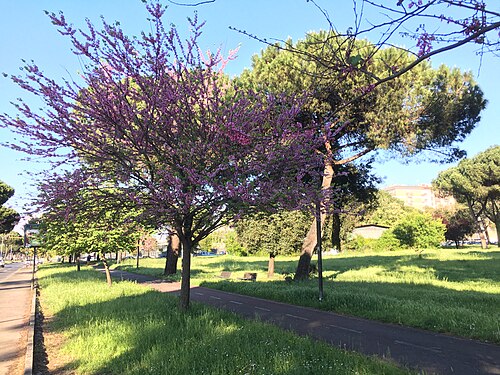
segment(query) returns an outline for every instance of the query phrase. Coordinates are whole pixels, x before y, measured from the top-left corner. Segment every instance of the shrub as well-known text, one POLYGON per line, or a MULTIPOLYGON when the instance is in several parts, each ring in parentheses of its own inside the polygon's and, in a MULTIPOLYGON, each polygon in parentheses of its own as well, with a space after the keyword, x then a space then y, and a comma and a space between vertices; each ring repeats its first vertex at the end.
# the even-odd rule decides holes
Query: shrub
POLYGON ((359 236, 355 236, 354 238, 349 241, 345 244, 345 249, 349 251, 357 251, 361 252, 366 251, 370 251, 374 250, 376 243, 377 240, 373 239, 369 239, 359 236))
POLYGON ((444 234, 447 227, 439 220, 433 219, 430 215, 421 213, 413 213, 406 216, 406 217, 393 228, 392 232, 396 239, 399 240, 401 246, 412 248, 427 248, 439 246, 439 244, 445 240, 444 234))
POLYGON ((393 251, 399 249, 401 246, 401 244, 394 234, 392 230, 388 230, 383 233, 381 237, 375 241, 374 246, 374 250, 377 251, 393 251))
POLYGON ((225 244, 226 250, 229 254, 234 255, 247 256, 248 252, 246 248, 241 245, 238 241, 237 236, 235 231, 229 231, 226 235, 224 240, 225 244))

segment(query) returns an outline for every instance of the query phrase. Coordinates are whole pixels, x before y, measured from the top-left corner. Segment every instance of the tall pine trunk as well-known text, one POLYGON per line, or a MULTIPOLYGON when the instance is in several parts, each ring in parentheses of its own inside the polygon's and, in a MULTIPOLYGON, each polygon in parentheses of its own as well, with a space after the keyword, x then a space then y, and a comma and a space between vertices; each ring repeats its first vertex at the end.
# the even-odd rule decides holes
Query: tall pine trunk
MULTIPOLYGON (((302 245, 301 253, 294 278, 296 280, 303 280, 308 278, 310 265, 313 253, 317 243, 317 239, 316 218, 314 218, 302 245)), ((324 174, 322 180, 321 189, 326 190, 330 188, 334 173, 333 166, 329 163, 325 163, 324 174)), ((321 229, 323 228, 326 220, 326 212, 322 208, 320 218, 321 229)), ((324 206, 323 202, 322 206, 324 206)))
POLYGON ((479 216, 477 219, 478 222, 479 234, 480 239, 481 243, 481 247, 482 249, 486 249, 489 241, 488 240, 488 235, 485 228, 483 219, 479 216))

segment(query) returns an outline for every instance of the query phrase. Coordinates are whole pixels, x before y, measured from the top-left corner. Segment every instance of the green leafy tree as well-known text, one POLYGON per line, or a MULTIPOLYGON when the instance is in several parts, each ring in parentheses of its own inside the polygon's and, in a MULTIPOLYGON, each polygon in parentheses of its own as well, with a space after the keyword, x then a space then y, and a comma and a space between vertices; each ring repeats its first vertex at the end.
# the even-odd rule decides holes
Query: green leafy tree
POLYGON ((139 226, 133 218, 137 215, 137 211, 117 211, 113 209, 102 207, 93 210, 95 202, 89 192, 86 196, 87 205, 80 207, 79 211, 64 218, 59 216, 60 208, 56 208, 54 212, 49 212, 44 216, 41 229, 44 240, 44 247, 48 250, 63 256, 73 256, 76 260, 77 269, 80 269, 79 254, 95 252, 99 254, 105 268, 108 285, 112 284, 111 276, 106 258, 106 253, 116 253, 124 251, 133 252, 137 247, 137 243, 140 237, 144 232, 144 228, 139 226))
POLYGON ((239 221, 236 226, 236 231, 238 236, 238 240, 250 254, 264 253, 269 255, 268 275, 272 278, 274 271, 275 257, 279 255, 288 255, 295 254, 300 251, 301 246, 303 239, 307 232, 311 218, 310 214, 299 211, 282 211, 270 215, 262 214, 257 214, 239 221))
POLYGON ((6 207, 4 205, 10 197, 11 198, 14 194, 14 189, 8 185, 1 181, 0 182, 0 233, 7 233, 11 232, 15 225, 20 219, 20 216, 14 209, 6 207))
POLYGON ((250 254, 259 254, 290 255, 296 253, 300 250, 300 246, 309 226, 310 214, 299 211, 282 211, 272 214, 263 214, 261 213, 247 217, 237 222, 236 229, 238 239, 250 254))
POLYGON ((10 231, 12 232, 0 234, 0 257, 7 257, 8 252, 17 251, 23 244, 23 237, 18 233, 14 231, 10 231))
POLYGON ((334 195, 335 209, 330 216, 330 220, 327 219, 326 228, 325 232, 331 233, 330 243, 325 243, 326 246, 330 245, 340 251, 342 250, 342 240, 347 240, 347 234, 351 232, 360 218, 367 210, 371 210, 376 205, 377 195, 377 191, 375 184, 380 182, 380 179, 370 173, 371 163, 342 165, 335 167, 335 172, 337 176, 335 180, 334 195))
POLYGON ((443 242, 445 238, 444 234, 446 229, 445 225, 439 220, 434 219, 429 214, 419 213, 413 213, 408 215, 393 228, 392 231, 393 235, 399 240, 401 246, 417 249, 421 249, 430 248, 438 246, 443 242))
MULTIPOLYGON (((416 57, 395 47, 380 49, 367 41, 341 37, 333 32, 309 33, 306 38, 295 43, 289 41, 283 46, 270 46, 253 58, 252 69, 244 72, 241 77, 241 83, 273 92, 285 92, 297 94, 311 92, 311 98, 304 106, 299 120, 319 124, 318 131, 325 137, 324 147, 317 150, 324 156, 324 170, 321 188, 327 201, 333 183, 335 187, 335 166, 347 164, 377 150, 384 149, 402 157, 413 157, 423 155, 433 161, 451 161, 464 154, 456 145, 473 129, 486 102, 481 91, 472 78, 472 74, 442 66, 434 70, 428 62, 422 62, 403 75, 379 85, 374 77, 398 67, 410 64, 416 57)), ((316 224, 313 222, 304 241, 296 274, 298 279, 307 277, 311 257, 316 244, 316 224)), ((324 209, 320 219, 323 225, 327 216, 324 209)))
POLYGON ((237 254, 245 256, 248 255, 246 248, 242 245, 238 239, 238 238, 237 234, 235 230, 230 230, 225 233, 224 237, 224 241, 226 248, 227 252, 230 254, 237 254))
POLYGON ((402 220, 407 214, 418 212, 414 208, 406 206, 403 201, 394 197, 384 190, 379 190, 377 193, 376 202, 371 210, 367 210, 366 214, 361 218, 361 224, 372 224, 390 227, 393 227, 398 222, 402 220))
POLYGON ((393 251, 397 250, 401 248, 401 243, 394 233, 393 230, 387 230, 375 241, 374 242, 374 250, 379 251, 393 251))
POLYGON ((460 203, 466 205, 472 218, 478 223, 477 228, 481 237, 482 247, 486 248, 486 238, 487 238, 483 216, 485 216, 495 224, 498 233, 500 229, 500 146, 493 146, 472 158, 464 159, 455 167, 450 168, 440 173, 437 178, 433 181, 433 187, 442 194, 451 194, 460 203))

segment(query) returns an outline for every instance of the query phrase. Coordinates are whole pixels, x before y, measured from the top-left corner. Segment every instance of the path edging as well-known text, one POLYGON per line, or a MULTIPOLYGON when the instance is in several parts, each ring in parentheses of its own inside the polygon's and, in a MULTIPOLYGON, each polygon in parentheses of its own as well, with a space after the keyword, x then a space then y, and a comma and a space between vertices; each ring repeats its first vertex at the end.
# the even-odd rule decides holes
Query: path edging
POLYGON ((37 294, 36 279, 32 289, 32 295, 30 313, 28 325, 27 330, 27 340, 24 371, 24 375, 33 375, 34 353, 35 348, 34 343, 35 321, 37 294))

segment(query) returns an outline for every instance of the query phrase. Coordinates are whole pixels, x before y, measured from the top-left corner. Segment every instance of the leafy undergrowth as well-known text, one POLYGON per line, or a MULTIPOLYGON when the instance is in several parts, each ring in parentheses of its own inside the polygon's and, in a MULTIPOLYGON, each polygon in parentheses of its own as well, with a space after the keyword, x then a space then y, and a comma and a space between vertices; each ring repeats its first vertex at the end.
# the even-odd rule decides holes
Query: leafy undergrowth
MULTIPOLYGON (((491 342, 500 343, 500 249, 482 250, 478 248, 462 249, 445 249, 427 250, 420 255, 412 251, 398 251, 378 253, 349 253, 328 257, 323 262, 325 299, 320 303, 318 299, 318 279, 295 283, 284 282, 284 276, 294 273, 298 257, 276 257, 276 276, 272 279, 267 278, 267 257, 193 257, 193 284, 295 304, 318 308, 361 317, 410 326, 491 342), (257 282, 251 283, 238 280, 246 272, 258 272, 257 282), (222 280, 218 277, 223 269, 233 273, 230 280, 222 280)), ((122 264, 121 269, 158 276, 163 270, 164 260, 145 259, 138 271, 130 265, 122 264)))
POLYGON ((196 304, 186 313, 178 312, 176 298, 167 294, 157 292, 131 282, 115 282, 112 287, 107 287, 101 274, 88 268, 78 272, 68 266, 52 265, 42 267, 38 273, 41 290, 41 304, 45 313, 52 317, 46 328, 48 332, 63 335, 65 340, 60 349, 62 357, 69 359, 64 367, 77 374, 249 374, 402 374, 408 372, 382 361, 343 351, 307 338, 300 337, 263 323, 247 321, 232 314, 196 304))

